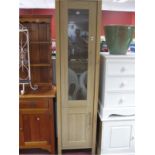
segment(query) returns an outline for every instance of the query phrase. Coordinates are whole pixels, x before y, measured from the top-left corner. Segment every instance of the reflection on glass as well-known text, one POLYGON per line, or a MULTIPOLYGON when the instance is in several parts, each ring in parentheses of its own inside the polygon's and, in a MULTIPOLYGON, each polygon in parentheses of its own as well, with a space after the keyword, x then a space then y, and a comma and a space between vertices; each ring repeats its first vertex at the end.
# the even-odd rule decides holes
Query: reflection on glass
POLYGON ((73 9, 69 9, 68 12, 68 85, 68 90, 69 100, 86 100, 87 98, 87 78, 88 60, 88 20, 89 18, 88 13, 89 11, 85 9, 79 9, 81 10, 73 9))

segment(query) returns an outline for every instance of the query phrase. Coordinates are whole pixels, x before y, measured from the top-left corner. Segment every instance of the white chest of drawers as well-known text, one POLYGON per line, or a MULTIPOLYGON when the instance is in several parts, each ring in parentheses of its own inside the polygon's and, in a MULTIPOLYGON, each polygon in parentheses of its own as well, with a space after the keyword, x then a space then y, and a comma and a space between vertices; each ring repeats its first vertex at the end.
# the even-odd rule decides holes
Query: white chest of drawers
POLYGON ((122 55, 111 55, 107 53, 101 53, 100 58, 100 81, 99 102, 99 112, 103 118, 108 118, 111 114, 126 115, 134 115, 134 87, 134 70, 135 58, 134 54, 122 55))
POLYGON ((98 150, 98 155, 134 155, 134 117, 135 112, 134 111, 135 107, 134 100, 135 93, 134 95, 134 75, 135 57, 133 54, 127 55, 110 55, 107 53, 101 53, 100 58, 100 79, 99 102, 99 108, 98 115, 99 113, 98 122, 98 150))

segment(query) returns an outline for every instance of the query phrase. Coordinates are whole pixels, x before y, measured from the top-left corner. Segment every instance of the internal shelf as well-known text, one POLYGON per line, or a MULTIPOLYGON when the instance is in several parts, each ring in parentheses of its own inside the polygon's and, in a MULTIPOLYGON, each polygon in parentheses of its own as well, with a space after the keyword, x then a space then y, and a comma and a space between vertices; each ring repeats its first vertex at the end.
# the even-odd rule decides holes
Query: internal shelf
MULTIPOLYGON (((34 90, 25 89, 25 92, 28 93, 27 95, 32 93, 34 95, 30 95, 32 96, 36 95, 37 96, 44 94, 43 96, 45 97, 52 88, 52 70, 51 49, 51 39, 50 34, 51 36, 50 27, 50 17, 47 18, 38 16, 39 17, 34 16, 36 17, 24 17, 22 21, 21 22, 21 18, 20 21, 24 26, 28 28, 29 32, 29 41, 30 47, 29 45, 30 57, 31 77, 31 81, 32 85, 37 85, 38 87, 38 89, 34 91, 34 90)), ((22 81, 25 82, 27 81, 22 81)))
POLYGON ((53 64, 40 63, 37 64, 37 63, 29 65, 32 67, 51 67, 52 65, 53 64))
POLYGON ((51 44, 51 42, 49 41, 30 41, 30 44, 51 44))
POLYGON ((56 87, 48 84, 48 88, 45 84, 43 85, 38 85, 38 89, 34 91, 35 90, 32 90, 28 87, 26 86, 25 90, 26 88, 26 93, 24 95, 20 95, 20 98, 33 98, 31 97, 35 98, 36 96, 36 98, 49 97, 55 97, 56 95, 56 87))

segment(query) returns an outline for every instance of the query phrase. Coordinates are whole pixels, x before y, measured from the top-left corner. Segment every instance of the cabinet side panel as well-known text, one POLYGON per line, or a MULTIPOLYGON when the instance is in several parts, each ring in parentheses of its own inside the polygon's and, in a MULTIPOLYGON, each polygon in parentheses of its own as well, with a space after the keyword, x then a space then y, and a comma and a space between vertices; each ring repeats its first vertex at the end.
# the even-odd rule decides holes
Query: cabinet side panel
POLYGON ((57 0, 56 3, 56 26, 57 24, 56 29, 56 45, 57 43, 56 50, 57 51, 56 58, 56 78, 57 94, 57 132, 58 154, 61 155, 61 144, 62 146, 61 137, 61 94, 60 79, 61 75, 60 70, 61 69, 60 66, 60 58, 61 54, 60 47, 60 0, 57 0))
POLYGON ((98 95, 99 79, 99 71, 100 57, 99 52, 100 54, 100 33, 101 17, 101 3, 102 3, 101 1, 97 1, 97 10, 96 17, 97 15, 96 30, 96 59, 95 57, 96 61, 95 76, 95 85, 94 89, 95 87, 94 92, 95 92, 94 97, 94 106, 93 110, 94 108, 93 117, 93 127, 92 142, 92 154, 95 154, 96 150, 96 126, 97 118, 98 102, 98 95))

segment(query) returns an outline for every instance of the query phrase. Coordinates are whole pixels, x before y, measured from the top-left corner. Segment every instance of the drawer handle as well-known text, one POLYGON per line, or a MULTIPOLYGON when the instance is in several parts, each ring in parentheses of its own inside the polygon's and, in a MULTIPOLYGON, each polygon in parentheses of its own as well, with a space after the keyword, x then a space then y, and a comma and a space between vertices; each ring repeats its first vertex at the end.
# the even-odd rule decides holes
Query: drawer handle
POLYGON ((125 67, 122 67, 120 71, 123 72, 125 72, 126 68, 125 70, 125 67))
POLYGON ((37 121, 41 120, 39 119, 41 118, 37 117, 37 121))

